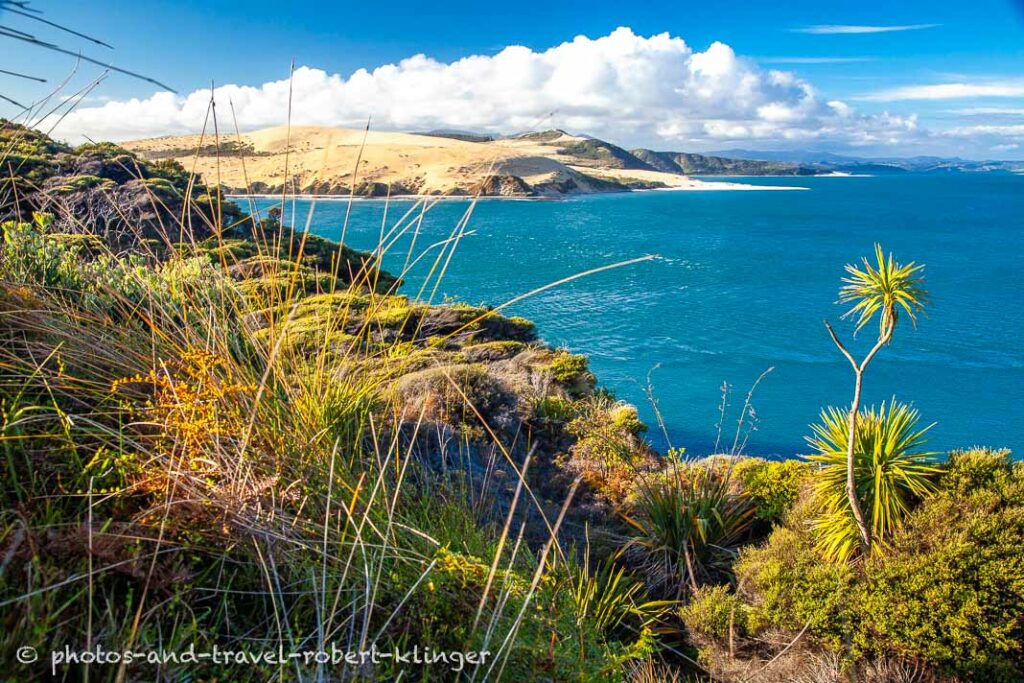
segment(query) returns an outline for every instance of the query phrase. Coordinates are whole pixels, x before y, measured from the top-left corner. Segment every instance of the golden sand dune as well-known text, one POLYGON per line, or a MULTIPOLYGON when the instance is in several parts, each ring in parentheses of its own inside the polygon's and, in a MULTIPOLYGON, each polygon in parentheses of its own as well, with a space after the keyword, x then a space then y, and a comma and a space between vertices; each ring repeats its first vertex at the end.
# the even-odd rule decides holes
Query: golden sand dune
POLYGON ((551 131, 493 140, 460 139, 433 134, 378 132, 326 127, 276 127, 221 139, 218 145, 211 136, 165 137, 124 143, 125 147, 148 159, 176 159, 187 169, 199 173, 207 183, 219 184, 235 192, 278 193, 287 185, 287 191, 302 194, 349 194, 354 186, 356 194, 372 196, 420 194, 475 194, 517 196, 556 196, 565 194, 616 191, 641 188, 708 189, 731 184, 709 183, 651 169, 626 151, 598 140, 551 131))

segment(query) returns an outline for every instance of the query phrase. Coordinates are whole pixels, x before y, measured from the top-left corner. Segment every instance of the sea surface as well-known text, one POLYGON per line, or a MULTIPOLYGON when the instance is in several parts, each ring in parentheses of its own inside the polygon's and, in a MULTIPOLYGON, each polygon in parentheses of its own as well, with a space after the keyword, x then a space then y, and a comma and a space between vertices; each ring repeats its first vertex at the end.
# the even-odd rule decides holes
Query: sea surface
MULTIPOLYGON (((773 367, 753 393, 754 419, 746 418, 739 441, 752 454, 787 457, 808 451, 804 438, 822 406, 849 404, 853 372, 830 341, 822 321, 831 320, 842 337, 863 354, 875 329, 867 328, 852 342, 853 323, 839 319, 845 309, 835 303, 844 265, 870 254, 876 240, 902 260, 923 263, 932 301, 916 329, 903 318, 890 347, 883 349, 866 372, 865 402, 878 403, 893 396, 913 403, 932 427, 930 446, 937 451, 980 445, 1024 450, 1024 273, 1021 260, 1024 231, 1024 176, 987 174, 905 175, 880 177, 746 178, 744 183, 809 187, 808 191, 648 192, 587 196, 555 201, 482 200, 476 205, 434 298, 499 305, 538 288, 588 270, 645 255, 656 255, 652 260, 587 276, 513 303, 506 312, 531 318, 545 341, 587 355, 601 383, 640 408, 656 446, 684 447, 694 456, 731 448, 747 392, 762 373, 773 367), (648 380, 666 429, 659 429, 648 393, 648 380), (721 411, 723 383, 730 386, 724 420, 721 411)), ((355 248, 371 249, 413 204, 411 200, 384 201, 354 201, 344 240, 355 248)), ((286 221, 333 239, 341 238, 348 201, 294 200, 285 209, 286 221)), ((467 201, 442 201, 425 214, 412 256, 449 238, 470 205, 467 201)), ((408 273, 402 292, 415 297, 439 250, 435 246, 408 273)), ((410 228, 385 255, 384 266, 396 274, 404 268, 414 230, 410 228)), ((261 212, 281 201, 254 199, 261 212)))

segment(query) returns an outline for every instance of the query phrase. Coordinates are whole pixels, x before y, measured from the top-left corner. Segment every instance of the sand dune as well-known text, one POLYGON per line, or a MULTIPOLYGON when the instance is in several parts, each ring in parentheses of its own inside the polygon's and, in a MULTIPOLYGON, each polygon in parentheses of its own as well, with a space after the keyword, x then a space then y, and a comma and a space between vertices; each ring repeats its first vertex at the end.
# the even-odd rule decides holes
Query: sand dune
MULTIPOLYGON (((616 168, 624 162, 608 155, 606 147, 616 154, 630 154, 604 142, 551 131, 498 140, 476 141, 433 135, 318 127, 276 127, 221 139, 218 146, 212 137, 188 136, 158 138, 124 143, 125 147, 150 160, 174 158, 187 169, 200 173, 208 183, 220 184, 235 192, 279 193, 287 180, 289 192, 316 194, 348 194, 355 185, 356 194, 368 196, 419 194, 474 194, 514 196, 557 196, 567 194, 666 188, 685 189, 726 189, 721 185, 738 186, 734 183, 709 183, 647 168, 616 168)), ((642 162, 631 163, 627 158, 626 165, 643 166, 642 162)))

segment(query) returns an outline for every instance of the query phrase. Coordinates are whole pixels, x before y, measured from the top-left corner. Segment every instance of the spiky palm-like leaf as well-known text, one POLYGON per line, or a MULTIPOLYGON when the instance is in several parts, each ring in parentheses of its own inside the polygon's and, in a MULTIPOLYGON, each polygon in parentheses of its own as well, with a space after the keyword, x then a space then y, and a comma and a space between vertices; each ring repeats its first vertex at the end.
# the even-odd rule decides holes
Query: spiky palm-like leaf
POLYGON ((735 546, 752 523, 754 509, 749 500, 731 489, 728 475, 722 476, 706 470, 699 470, 684 481, 678 477, 646 487, 637 505, 638 516, 627 520, 640 532, 627 544, 626 553, 638 563, 653 590, 669 594, 680 595, 685 587, 702 583, 728 572, 735 555, 735 546))
POLYGON ((647 599, 643 584, 635 579, 624 568, 609 561, 601 564, 594 572, 587 572, 584 567, 571 567, 574 573, 572 594, 577 613, 577 623, 581 626, 588 621, 603 632, 612 632, 620 628, 627 619, 632 618, 642 627, 647 627, 661 618, 665 611, 676 603, 672 601, 653 601, 647 599))
POLYGON ((929 295, 922 285, 923 279, 920 274, 924 267, 913 262, 904 265, 896 262, 891 253, 886 257, 880 244, 875 243, 876 264, 872 264, 866 257, 862 259, 862 266, 848 265, 844 268, 850 275, 842 280, 845 284, 840 288, 839 303, 854 303, 853 307, 842 316, 857 318, 856 331, 862 330, 876 314, 880 314, 879 339, 884 338, 897 323, 900 310, 904 311, 916 326, 916 315, 923 310, 929 295))
MULTIPOLYGON (((925 434, 933 425, 918 429, 919 412, 894 398, 887 404, 861 409, 858 416, 855 445, 855 470, 858 497, 874 539, 884 543, 910 510, 913 503, 933 491, 931 477, 939 471, 932 463, 936 453, 922 450, 926 441, 925 434)), ((830 407, 821 412, 820 423, 810 426, 814 434, 806 439, 816 453, 806 457, 822 466, 816 477, 815 490, 825 504, 825 514, 814 523, 819 535, 819 548, 831 559, 845 561, 860 549, 863 542, 851 510, 845 487, 847 479, 847 447, 849 431, 849 410, 830 407)))

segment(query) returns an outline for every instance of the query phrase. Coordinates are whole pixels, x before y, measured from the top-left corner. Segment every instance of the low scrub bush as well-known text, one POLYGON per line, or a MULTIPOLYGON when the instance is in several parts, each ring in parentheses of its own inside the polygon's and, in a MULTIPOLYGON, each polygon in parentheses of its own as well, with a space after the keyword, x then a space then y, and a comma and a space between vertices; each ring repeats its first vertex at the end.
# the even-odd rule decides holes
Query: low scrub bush
MULTIPOLYGON (((856 563, 829 561, 822 553, 810 521, 819 518, 823 503, 807 490, 762 547, 744 548, 736 565, 737 593, 745 613, 745 644, 758 643, 765 652, 805 631, 805 641, 835 654, 846 668, 899 670, 902 662, 920 662, 921 680, 939 680, 940 675, 980 681, 1016 681, 1024 674, 1024 465, 1010 461, 1008 452, 977 449, 953 453, 941 470, 934 492, 908 513, 883 547, 856 563)), ((707 589, 683 612, 697 635, 720 648, 723 638, 721 626, 723 612, 737 608, 732 593, 707 589)))
POLYGON ((642 473, 657 470, 660 464, 642 437, 647 428, 639 419, 636 408, 603 395, 595 395, 576 403, 576 417, 569 422, 567 430, 577 441, 570 449, 568 467, 582 476, 589 485, 617 505, 623 505, 642 473))
POLYGON ((777 461, 758 458, 745 457, 738 460, 733 467, 732 475, 740 484, 745 495, 755 507, 755 515, 757 519, 771 523, 778 523, 795 502, 803 484, 807 482, 812 469, 808 463, 793 459, 777 461))
POLYGON ((863 568, 863 578, 855 599, 862 622, 857 645, 866 651, 920 658, 939 665, 946 673, 988 681, 1016 681, 1024 678, 1024 466, 1009 461, 1007 453, 977 450, 953 455, 939 492, 910 514, 901 530, 894 535, 885 553, 870 557, 863 568))

